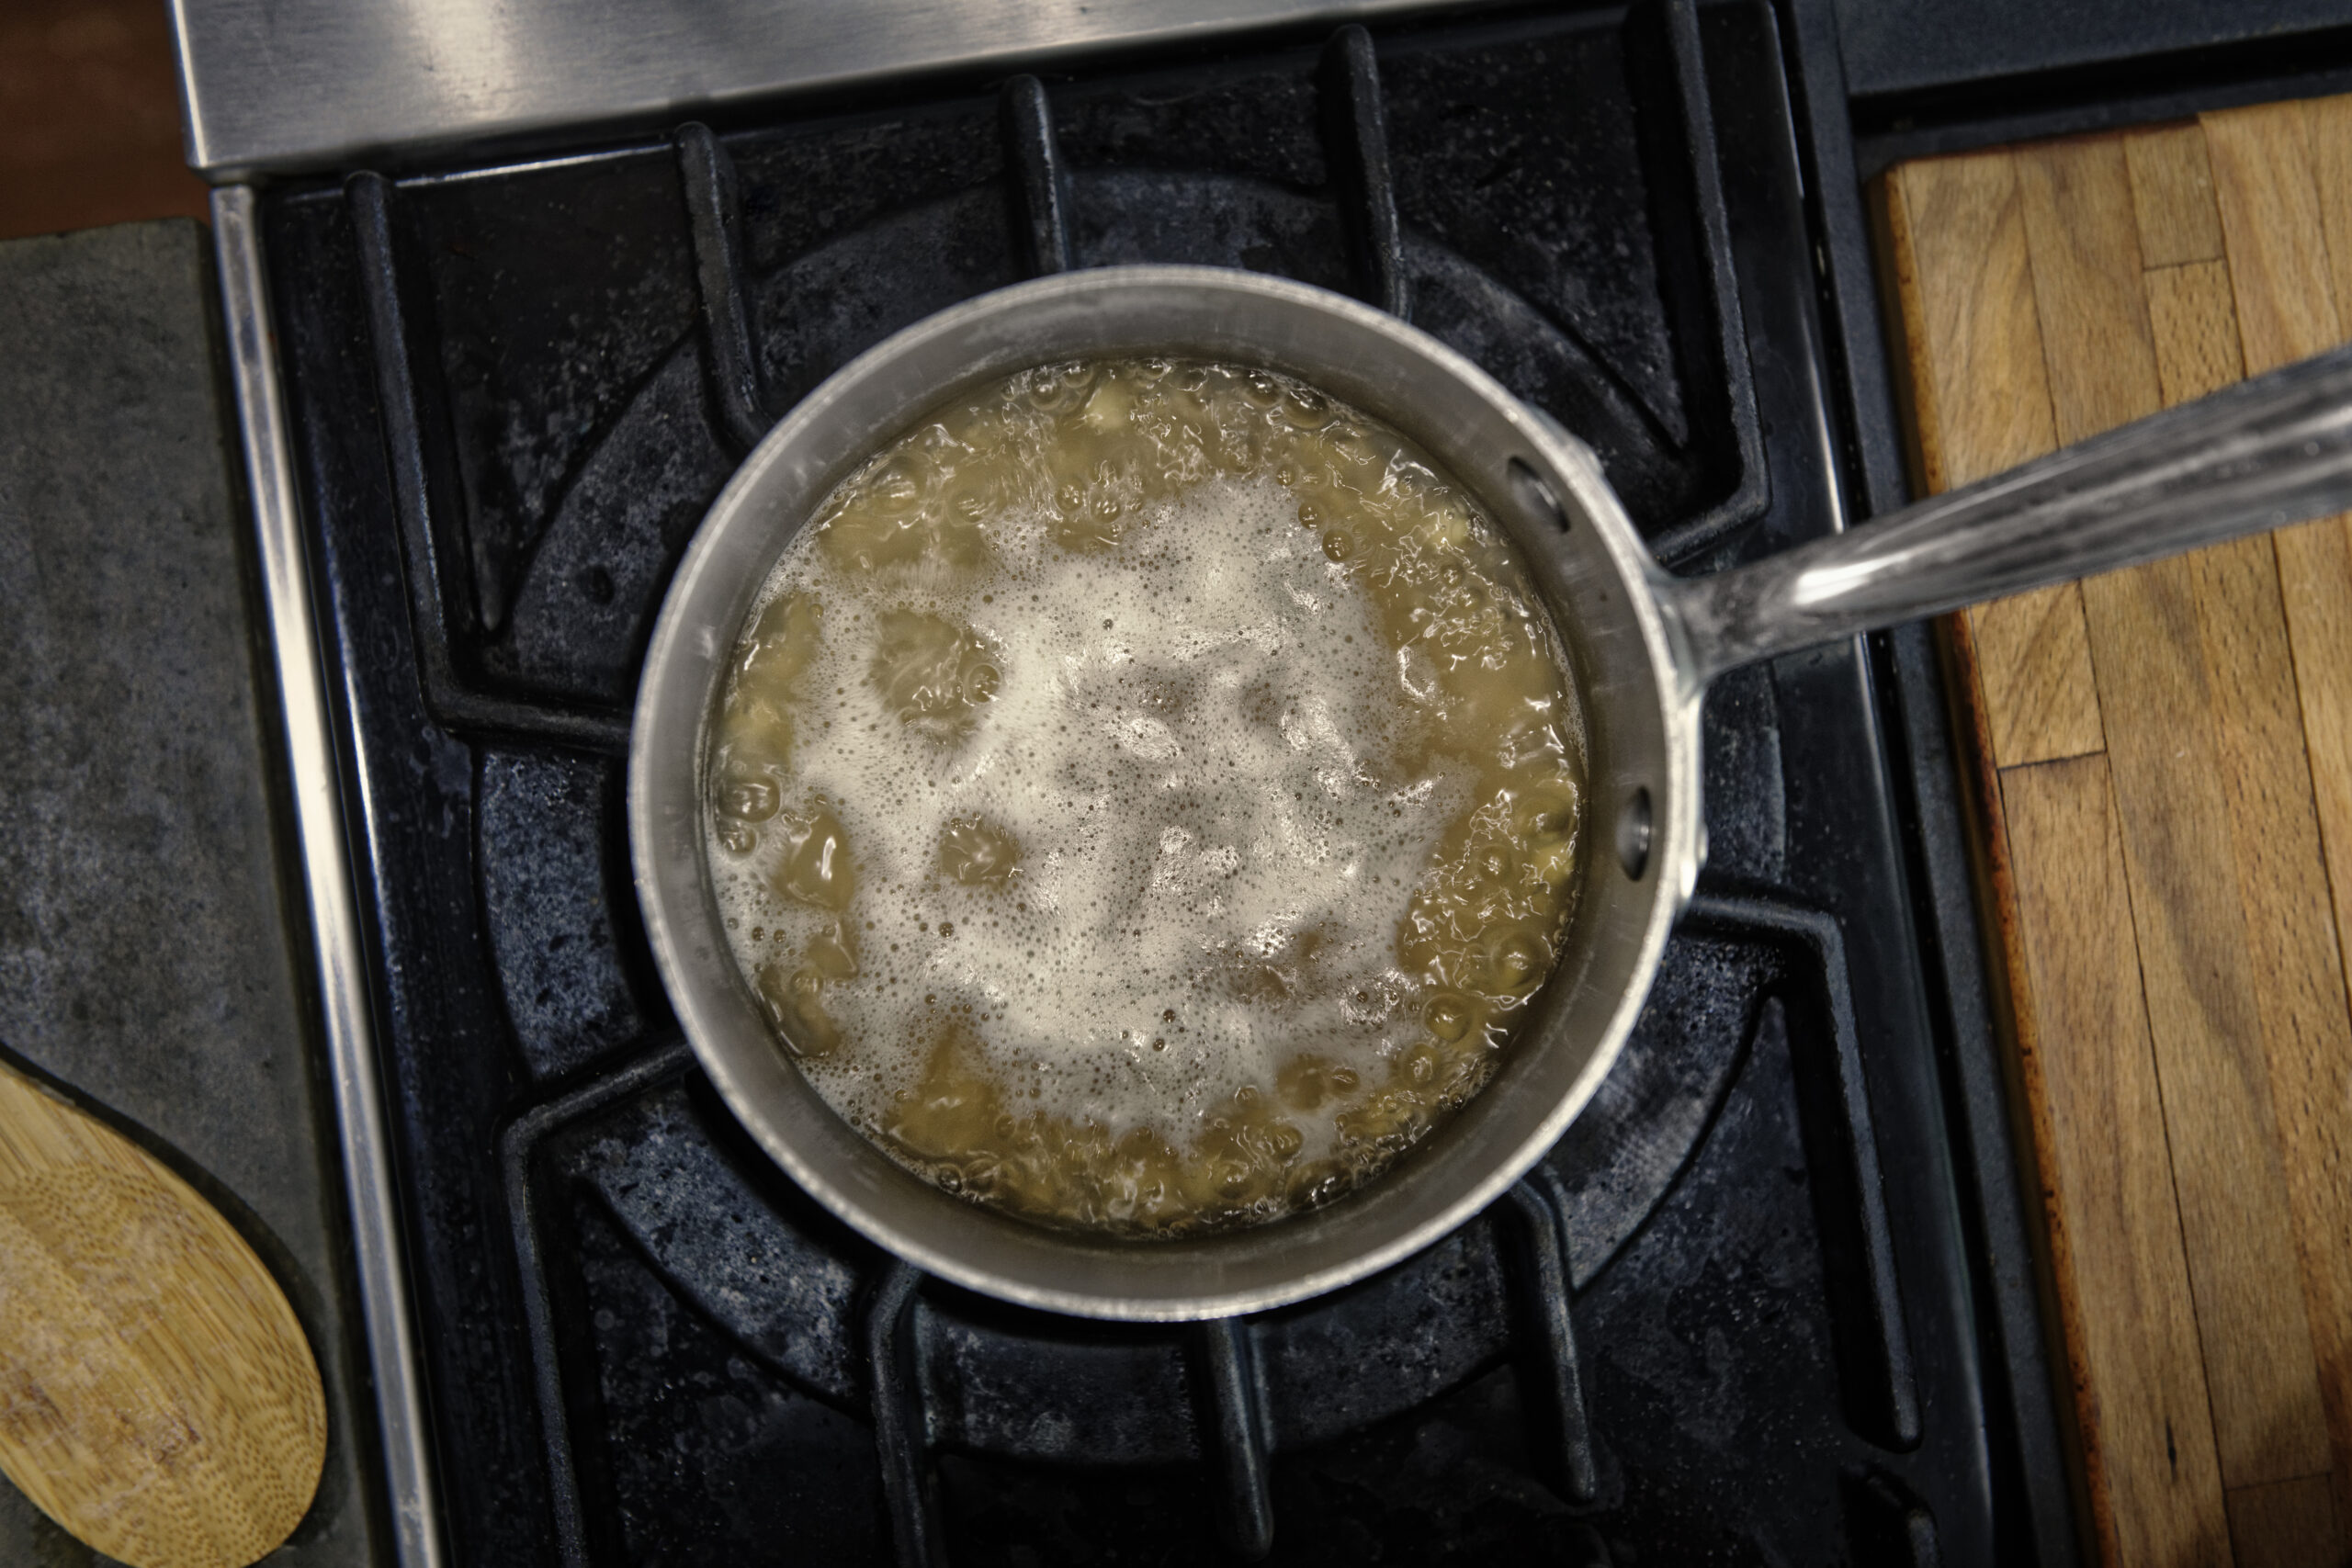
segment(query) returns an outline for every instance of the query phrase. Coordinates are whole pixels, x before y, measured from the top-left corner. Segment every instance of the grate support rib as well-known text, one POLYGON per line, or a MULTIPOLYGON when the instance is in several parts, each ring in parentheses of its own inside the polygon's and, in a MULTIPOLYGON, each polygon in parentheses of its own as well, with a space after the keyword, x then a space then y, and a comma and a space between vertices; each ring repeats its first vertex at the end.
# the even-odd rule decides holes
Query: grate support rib
POLYGON ((1372 38, 1361 25, 1340 28, 1327 45, 1317 72, 1325 145, 1356 271, 1359 294, 1368 301, 1402 319, 1409 319, 1410 300, 1377 65, 1372 38))
POLYGON ((555 702, 526 701, 476 688, 457 667, 451 623, 453 603, 468 631, 479 629, 454 589, 449 544, 437 528, 420 402, 410 347, 412 336, 396 254, 392 183, 377 172, 361 171, 345 182, 355 228, 389 466, 403 547, 414 649, 424 703, 435 722, 449 733, 537 740, 585 751, 620 754, 628 747, 629 716, 616 709, 555 702))
POLYGON ((1670 293, 1682 301, 1677 328, 1679 355, 1692 386, 1719 376, 1726 396, 1713 418, 1737 453, 1737 483, 1716 505, 1662 532, 1651 540, 1652 553, 1671 570, 1689 567, 1726 544, 1763 515, 1771 500, 1722 172, 1696 0, 1651 0, 1628 13, 1628 51, 1646 73, 1648 138, 1656 143, 1665 186, 1657 215, 1667 254, 1692 254, 1699 262, 1695 276, 1668 280, 1670 293))
POLYGON ((1575 1505, 1591 1504, 1597 1495, 1597 1465, 1573 1322, 1566 1195, 1550 1166, 1540 1164, 1507 1193, 1503 1235, 1510 1266, 1515 1339, 1522 1346, 1519 1371, 1523 1404, 1563 1498, 1575 1505))
POLYGON ((775 423, 763 398, 744 288, 735 174, 731 158, 707 126, 691 121, 673 134, 686 209, 709 380, 725 434, 739 452, 749 452, 775 423))
POLYGON ((1031 274, 1037 276, 1071 270, 1075 265, 1069 229, 1068 180, 1052 124, 1050 102, 1043 84, 1034 75, 1023 74, 1011 78, 1002 88, 1001 115, 1016 220, 1016 232, 1025 244, 1031 274))
POLYGON ((1273 1526, 1268 1472, 1264 1391, 1247 1320, 1229 1318, 1202 1323, 1193 1330, 1193 1351, 1197 1416, 1204 1452, 1218 1483, 1218 1535, 1229 1551, 1250 1562, 1264 1558, 1272 1549, 1273 1526))
POLYGON ((894 1258, 876 1283, 863 1323, 876 1440, 898 1568, 945 1568, 946 1561, 934 1479, 928 1459, 916 1337, 916 1311, 922 1273, 912 1266, 894 1258))
POLYGON ((589 1568, 586 1518, 571 1438, 556 1332, 554 1303, 545 1267, 540 1195, 531 1177, 537 1148, 556 1130, 686 1069, 693 1058, 685 1041, 673 1037, 612 1071, 521 1114, 499 1136, 499 1157, 522 1292, 559 1557, 565 1568, 589 1568))
POLYGON ((1837 1124, 1829 1129, 1851 1201, 1850 1268, 1832 1268, 1831 1288, 1857 1300, 1839 1317, 1866 1326, 1868 1340, 1849 1342, 1849 1416, 1862 1433, 1891 1450, 1906 1451, 1920 1443, 1922 1428, 1916 1373, 1894 1261, 1894 1243, 1853 1006, 1845 941, 1835 918, 1823 911, 1754 894, 1703 890, 1689 904, 1684 929, 1764 939, 1800 953, 1820 985, 1817 999, 1829 1037, 1825 1099, 1837 1124))

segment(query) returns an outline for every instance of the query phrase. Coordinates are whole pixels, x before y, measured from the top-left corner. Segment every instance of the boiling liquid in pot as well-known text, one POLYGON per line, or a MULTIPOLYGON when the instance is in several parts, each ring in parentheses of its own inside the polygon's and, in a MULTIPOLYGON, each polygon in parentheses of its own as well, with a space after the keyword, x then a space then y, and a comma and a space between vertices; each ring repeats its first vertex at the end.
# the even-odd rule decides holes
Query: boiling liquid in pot
POLYGON ((708 759, 707 854, 735 959, 810 1082, 837 1111, 902 1163, 959 1195, 1053 1225, 1158 1237, 1261 1222, 1331 1198, 1375 1176, 1484 1084, 1549 967, 1567 914, 1581 819, 1583 730, 1555 636, 1525 572, 1498 529, 1398 434, 1283 377, 1227 366, 1145 359, 1029 370, 943 409, 838 488, 774 569, 736 650, 708 759))

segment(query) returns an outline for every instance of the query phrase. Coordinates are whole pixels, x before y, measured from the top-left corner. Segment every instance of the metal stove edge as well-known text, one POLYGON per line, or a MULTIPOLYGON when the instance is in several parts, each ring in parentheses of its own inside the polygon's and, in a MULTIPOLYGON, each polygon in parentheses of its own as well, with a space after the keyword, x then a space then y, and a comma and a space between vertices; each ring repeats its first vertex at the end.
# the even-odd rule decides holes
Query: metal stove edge
POLYGON ((443 1568, 446 1559, 432 1468, 398 1204, 393 1184, 368 974, 348 855, 338 769, 275 345, 254 192, 248 185, 218 188, 210 197, 215 250, 243 463, 250 497, 313 951, 347 1208, 351 1225, 394 1547, 399 1568, 443 1568))
POLYGON ((1020 69, 1081 51, 1190 44, 1266 28, 1324 27, 1402 12, 1458 9, 1477 0, 876 0, 854 6, 804 0, 519 0, 492 8, 454 0, 352 7, 329 0, 170 0, 188 164, 213 181, 350 165, 394 150, 514 141, 589 125, 657 121, 796 91, 836 89, 971 68, 1020 69))

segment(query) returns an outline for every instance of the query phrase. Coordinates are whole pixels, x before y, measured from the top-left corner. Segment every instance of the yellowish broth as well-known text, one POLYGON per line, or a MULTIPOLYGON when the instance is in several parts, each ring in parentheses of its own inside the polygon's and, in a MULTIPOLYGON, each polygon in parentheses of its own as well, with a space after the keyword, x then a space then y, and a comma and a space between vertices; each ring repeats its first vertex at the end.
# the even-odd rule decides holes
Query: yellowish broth
POLYGON ((1261 1223, 1331 1199, 1377 1176, 1486 1083, 1548 971, 1569 910, 1582 814, 1582 726, 1556 641, 1521 563, 1476 503, 1396 432, 1286 378, 1225 365, 1130 359, 1034 369, 942 409, 838 488, 777 564, 738 646, 708 753, 707 848, 738 964, 806 1076, 832 1106, 899 1161, 957 1195, 1051 1225, 1153 1237, 1261 1223))

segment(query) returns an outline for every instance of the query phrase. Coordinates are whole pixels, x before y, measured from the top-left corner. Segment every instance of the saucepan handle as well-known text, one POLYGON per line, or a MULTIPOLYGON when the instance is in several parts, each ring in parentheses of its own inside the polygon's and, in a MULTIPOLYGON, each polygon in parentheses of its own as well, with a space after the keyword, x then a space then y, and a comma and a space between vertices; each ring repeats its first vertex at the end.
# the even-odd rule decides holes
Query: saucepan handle
POLYGON ((1692 690, 1736 666, 2008 594, 2136 564, 2352 507, 2352 344, 2091 438, 2021 467, 1763 560, 1699 579, 1659 578, 1654 583, 1670 626, 1677 626, 1692 690))

